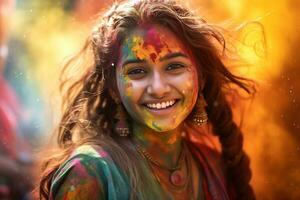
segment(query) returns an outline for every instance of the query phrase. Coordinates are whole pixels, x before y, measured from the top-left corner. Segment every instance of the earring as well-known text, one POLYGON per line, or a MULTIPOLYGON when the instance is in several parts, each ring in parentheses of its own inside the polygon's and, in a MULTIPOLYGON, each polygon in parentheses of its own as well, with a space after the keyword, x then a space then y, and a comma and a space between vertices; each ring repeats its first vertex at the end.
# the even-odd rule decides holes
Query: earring
POLYGON ((125 113, 125 111, 121 103, 117 105, 117 112, 115 116, 115 118, 117 121, 117 123, 115 125, 115 130, 118 134, 119 136, 123 137, 127 137, 130 133, 130 132, 127 121, 127 117, 125 113))
POLYGON ((194 112, 192 116, 192 121, 194 125, 200 126, 206 124, 208 120, 208 117, 205 108, 207 105, 206 101, 205 100, 203 95, 201 93, 198 97, 194 110, 194 112))

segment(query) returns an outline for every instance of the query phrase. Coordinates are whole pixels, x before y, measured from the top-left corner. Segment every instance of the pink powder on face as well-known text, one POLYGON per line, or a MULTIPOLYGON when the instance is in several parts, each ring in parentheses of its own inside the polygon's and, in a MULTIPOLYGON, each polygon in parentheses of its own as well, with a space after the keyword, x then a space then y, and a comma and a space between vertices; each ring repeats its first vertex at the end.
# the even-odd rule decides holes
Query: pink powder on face
POLYGON ((166 47, 168 48, 168 46, 161 41, 161 39, 160 35, 157 31, 157 30, 153 28, 149 28, 146 35, 148 36, 144 38, 144 42, 143 46, 146 50, 148 46, 153 46, 156 52, 156 54, 152 53, 150 56, 151 60, 154 62, 159 54, 161 53, 163 48, 166 47))
POLYGON ((150 60, 151 58, 152 62, 156 62, 155 61, 157 57, 158 56, 154 53, 151 53, 150 56, 150 60))

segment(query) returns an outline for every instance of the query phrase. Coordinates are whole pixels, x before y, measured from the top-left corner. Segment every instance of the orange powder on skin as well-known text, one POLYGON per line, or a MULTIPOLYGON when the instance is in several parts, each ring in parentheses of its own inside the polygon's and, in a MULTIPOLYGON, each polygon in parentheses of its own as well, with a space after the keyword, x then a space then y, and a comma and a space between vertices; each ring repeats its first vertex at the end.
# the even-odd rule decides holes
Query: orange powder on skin
MULTIPOLYGON (((156 64, 158 62, 159 58, 161 58, 165 55, 167 55, 170 51, 170 47, 166 44, 164 44, 160 41, 163 41, 165 37, 164 37, 163 33, 162 35, 161 33, 160 38, 156 39, 156 44, 161 47, 159 48, 149 44, 145 43, 144 39, 140 36, 134 36, 132 40, 133 41, 133 45, 131 49, 134 54, 138 59, 143 60, 150 60, 156 64)), ((145 122, 148 126, 158 131, 161 131, 161 129, 157 123, 156 122, 154 116, 147 112, 143 113, 148 117, 145 117, 146 121, 145 122)), ((177 47, 171 47, 172 49, 174 48, 179 51, 181 49, 180 48, 176 46, 177 47)), ((152 39, 156 37, 150 37, 150 39, 152 39)), ((150 32, 151 30, 147 31, 150 32)))
MULTIPOLYGON (((181 52, 184 48, 181 43, 180 45, 176 39, 177 38, 168 37, 168 35, 163 33, 163 31, 159 32, 159 35, 157 28, 150 27, 145 30, 142 30, 143 34, 139 35, 139 31, 137 35, 135 34, 125 40, 125 44, 123 48, 122 60, 130 59, 134 59, 143 60, 154 66, 159 63, 162 58, 170 53, 181 52)), ((159 121, 150 113, 143 109, 144 121, 146 125, 159 132, 163 130, 161 126, 159 121)), ((185 91, 181 91, 182 94, 194 94, 194 87, 192 83, 197 78, 193 75, 185 82, 186 86, 185 91)), ((123 83, 125 87, 125 93, 128 98, 132 92, 132 84, 127 85, 127 81, 130 82, 130 80, 123 79, 123 83)), ((173 116, 169 124, 178 124, 184 119, 173 116)), ((181 113, 185 113, 192 109, 191 107, 186 105, 181 105, 182 107, 179 112, 181 113)), ((191 72, 191 66, 186 69, 191 72)), ((195 93, 194 96, 198 96, 195 93)))
MULTIPOLYGON (((148 44, 151 42, 145 42, 143 38, 141 36, 137 36, 133 37, 133 44, 132 51, 138 59, 143 60, 150 60, 154 63, 157 64, 160 58, 162 58, 169 53, 178 51, 178 53, 181 49, 181 48, 172 42, 168 44, 161 42, 167 39, 163 34, 161 34, 159 39, 156 39, 157 43, 158 43, 157 46, 152 45, 148 44), (171 52, 170 48, 171 49, 173 50, 171 52)), ((151 35, 150 37, 149 41, 150 39, 151 41, 151 35)))
MULTIPOLYGON (((163 58, 166 55, 171 52, 180 52, 181 48, 174 42, 176 41, 171 41, 171 43, 167 44, 161 41, 163 41, 167 39, 167 38, 164 34, 160 34, 158 38, 156 33, 150 34, 153 30, 151 29, 147 31, 150 36, 147 38, 150 38, 148 42, 145 42, 144 39, 140 36, 134 36, 133 39, 133 44, 132 51, 137 58, 141 60, 151 60, 154 64, 158 63, 159 59, 163 58), (149 43, 153 44, 154 39, 157 46, 151 45, 149 43)), ((157 123, 156 123, 155 119, 152 115, 147 112, 144 113, 148 116, 147 117, 146 124, 151 127, 158 130, 159 131, 161 131, 161 129, 157 123)), ((173 123, 175 123, 181 119, 176 119, 176 117, 173 117, 173 123)), ((189 108, 183 108, 183 112, 189 108)), ((188 85, 191 86, 190 82, 186 84, 190 84, 188 85)))

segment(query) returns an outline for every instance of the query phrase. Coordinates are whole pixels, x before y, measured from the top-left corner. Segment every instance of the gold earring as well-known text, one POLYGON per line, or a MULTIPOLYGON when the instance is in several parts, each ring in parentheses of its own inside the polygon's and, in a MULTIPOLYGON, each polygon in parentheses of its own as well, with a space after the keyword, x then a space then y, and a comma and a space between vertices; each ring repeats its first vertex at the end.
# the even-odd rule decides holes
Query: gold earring
POLYGON ((117 121, 115 125, 115 130, 118 135, 122 137, 127 137, 130 133, 130 131, 127 120, 127 115, 126 117, 125 111, 121 103, 119 104, 117 104, 117 111, 115 117, 115 118, 117 121))
POLYGON ((194 112, 192 116, 192 123, 198 126, 201 126, 207 123, 208 119, 208 117, 205 108, 207 105, 207 104, 202 93, 198 97, 194 110, 194 112))

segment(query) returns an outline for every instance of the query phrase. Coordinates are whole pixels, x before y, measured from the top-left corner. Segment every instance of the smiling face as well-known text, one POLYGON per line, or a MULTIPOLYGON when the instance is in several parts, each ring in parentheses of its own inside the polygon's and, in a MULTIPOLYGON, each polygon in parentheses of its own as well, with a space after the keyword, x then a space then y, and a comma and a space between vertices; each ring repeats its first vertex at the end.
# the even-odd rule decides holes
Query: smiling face
POLYGON ((116 72, 118 88, 122 102, 128 112, 135 122, 159 132, 163 132, 172 130, 178 127, 191 112, 196 102, 198 91, 198 79, 196 67, 193 57, 188 50, 174 34, 167 29, 160 26, 152 25, 135 28, 125 40, 120 49, 119 58, 116 72))

